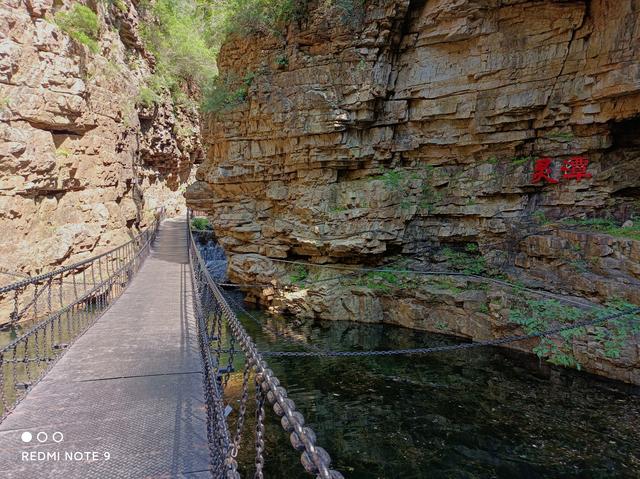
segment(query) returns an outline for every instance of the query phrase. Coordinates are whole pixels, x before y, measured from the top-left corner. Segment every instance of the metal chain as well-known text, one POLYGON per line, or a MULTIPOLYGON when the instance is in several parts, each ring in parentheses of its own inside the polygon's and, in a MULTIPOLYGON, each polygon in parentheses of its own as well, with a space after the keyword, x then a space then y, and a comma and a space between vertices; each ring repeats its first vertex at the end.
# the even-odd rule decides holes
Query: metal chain
MULTIPOLYGON (((256 380, 265 395, 266 399, 273 407, 274 412, 282 418, 281 422, 284 429, 291 434, 291 441, 294 448, 301 452, 301 461, 306 471, 322 479, 339 479, 343 477, 338 471, 330 469, 331 459, 328 453, 322 448, 316 445, 316 435, 309 427, 304 427, 304 418, 301 413, 296 410, 294 402, 288 398, 287 391, 283 388, 258 351, 253 341, 244 328, 227 302, 223 294, 211 277, 205 265, 190 228, 189 229, 189 255, 194 281, 202 282, 202 287, 209 289, 221 310, 221 315, 229 329, 232 337, 236 339, 244 355, 246 361, 252 361, 256 372, 256 380)), ((237 473, 232 470, 235 460, 230 453, 226 462, 227 468, 226 477, 237 477, 237 473)), ((216 421, 219 417, 219 407, 217 402, 207 405, 214 413, 216 421)), ((206 334, 206 324, 202 324, 199 328, 202 334, 206 334)), ((210 338, 204 338, 201 344, 210 344, 210 338)), ((205 358, 212 353, 208 349, 202 353, 205 358)), ((191 222, 191 211, 188 215, 188 226, 191 222)), ((205 320, 211 321, 211 314, 205 320)))
MULTIPOLYGON (((33 304, 33 319, 36 320, 38 319, 38 314, 37 301, 40 293, 41 294, 44 290, 43 288, 39 294, 38 291, 38 283, 34 283, 35 290, 34 291, 34 297, 32 303, 30 303, 27 307, 27 308, 32 304, 33 304)), ((24 314, 25 310, 23 310, 24 314)))
POLYGON ((249 393, 248 389, 249 381, 249 377, 252 369, 252 365, 250 361, 246 361, 243 372, 242 391, 235 433, 230 451, 230 456, 235 459, 239 451, 240 444, 246 416, 246 410, 249 393))
POLYGON ((282 357, 288 356, 293 357, 351 357, 374 356, 411 355, 455 351, 482 347, 493 346, 553 335, 569 330, 594 326, 615 319, 626 316, 640 313, 640 308, 637 308, 596 319, 552 328, 540 332, 536 332, 524 335, 517 335, 494 339, 453 345, 407 349, 356 351, 268 351, 261 353, 265 356, 282 357))
MULTIPOLYGON (((235 352, 236 352, 235 347, 235 343, 236 339, 234 335, 230 333, 229 337, 229 341, 228 356, 227 365, 225 371, 223 383, 223 390, 226 389, 228 382, 233 371, 233 364, 235 352)), ((220 331, 220 336, 222 333, 220 331)))
POLYGON ((52 286, 53 276, 48 279, 47 290, 47 307, 48 307, 47 311, 49 315, 52 313, 52 286))
POLYGON ((0 352, 0 400, 2 405, 3 413, 8 410, 10 406, 6 398, 5 392, 4 377, 4 354, 0 352))
POLYGON ((13 311, 10 316, 11 320, 11 323, 15 323, 19 321, 19 313, 18 300, 19 294, 21 294, 23 290, 23 288, 16 288, 14 291, 14 307, 13 311))
POLYGON ((255 387, 256 409, 255 416, 256 420, 255 435, 255 448, 256 452, 255 457, 255 464, 256 468, 254 476, 254 479, 264 479, 263 472, 264 467, 265 433, 264 418, 265 420, 265 406, 264 408, 265 397, 261 387, 256 376, 255 379, 255 387))
POLYGON ((214 362, 210 347, 211 339, 208 333, 211 329, 207 326, 207 322, 211 320, 211 311, 207 310, 201 300, 205 294, 210 294, 203 280, 202 265, 194 256, 194 251, 190 248, 189 257, 194 285, 194 303, 198 332, 198 340, 203 361, 204 371, 204 389, 207 408, 207 434, 209 445, 212 473, 215 478, 226 479, 231 479, 239 476, 237 472, 237 462, 228 455, 230 439, 225 416, 225 409, 222 399, 221 385, 218 381, 219 361, 219 352, 214 362))

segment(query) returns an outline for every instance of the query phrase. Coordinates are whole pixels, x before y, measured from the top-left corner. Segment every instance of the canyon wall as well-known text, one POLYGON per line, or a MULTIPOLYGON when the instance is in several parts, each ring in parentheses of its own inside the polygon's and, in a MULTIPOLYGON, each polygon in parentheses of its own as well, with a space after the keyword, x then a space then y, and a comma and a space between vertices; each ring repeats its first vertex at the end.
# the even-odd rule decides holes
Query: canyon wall
MULTIPOLYGON (((640 2, 636 0, 394 0, 361 2, 311 2, 308 13, 289 24, 285 35, 232 38, 223 46, 218 65, 230 91, 245 90, 246 100, 225 105, 207 118, 203 136, 209 154, 186 193, 188 205, 208 213, 219 241, 229 256, 229 278, 239 283, 260 283, 264 287, 248 289, 250 296, 279 310, 315 318, 381 321, 482 340, 524 332, 511 313, 527 287, 548 291, 541 301, 570 301, 579 308, 618 301, 640 304, 640 2), (493 277, 480 285, 471 277, 411 277, 393 273, 347 276, 358 267, 385 265, 410 269, 452 271, 493 277), (292 265, 281 260, 297 260, 323 266, 292 265)), ((637 332, 631 331, 613 354, 605 346, 597 328, 570 339, 567 352, 589 371, 640 384, 640 355, 637 332)), ((513 346, 527 350, 542 346, 535 340, 513 346)), ((546 308, 530 298, 524 308, 546 308)))
POLYGON ((44 0, 7 0, 0 7, 0 272, 0 284, 7 284, 27 275, 49 271, 62 264, 74 262, 124 243, 149 222, 157 208, 165 207, 168 215, 184 212, 184 190, 192 175, 192 166, 203 158, 199 134, 199 119, 195 107, 174 104, 169 94, 145 108, 138 99, 146 79, 153 71, 154 59, 144 47, 139 32, 140 17, 131 1, 105 2, 83 2, 97 14, 99 32, 95 50, 72 38, 60 28, 56 14, 69 11, 82 2, 44 0))

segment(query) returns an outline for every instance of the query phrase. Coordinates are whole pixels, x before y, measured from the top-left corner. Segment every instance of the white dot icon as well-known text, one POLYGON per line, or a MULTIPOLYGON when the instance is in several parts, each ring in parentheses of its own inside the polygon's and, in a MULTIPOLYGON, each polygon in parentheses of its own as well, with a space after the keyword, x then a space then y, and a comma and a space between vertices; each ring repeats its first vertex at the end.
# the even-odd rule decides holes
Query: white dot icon
POLYGON ((32 438, 33 437, 31 433, 27 431, 26 431, 22 433, 21 437, 22 441, 26 443, 31 442, 32 438))

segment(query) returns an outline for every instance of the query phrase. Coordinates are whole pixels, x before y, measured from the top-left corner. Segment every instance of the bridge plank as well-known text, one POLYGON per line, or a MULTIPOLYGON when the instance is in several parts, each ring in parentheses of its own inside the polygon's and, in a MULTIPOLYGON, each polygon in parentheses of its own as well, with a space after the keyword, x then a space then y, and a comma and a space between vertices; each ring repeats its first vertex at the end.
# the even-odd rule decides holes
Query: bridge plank
POLYGON ((192 299, 192 286, 188 262, 186 224, 183 219, 164 221, 152 252, 125 292, 96 323, 86 332, 0 426, 0 478, 149 478, 178 477, 191 478, 208 477, 209 456, 206 432, 206 413, 192 299), (97 452, 100 460, 66 460, 69 453, 97 452), (24 443, 20 437, 25 430, 33 434, 31 443, 24 443), (53 443, 52 434, 56 431, 63 432, 64 441, 53 443), (39 432, 48 433, 47 441, 40 444, 35 436, 39 432), (37 460, 38 452, 50 453, 48 460, 37 460), (110 453, 110 460, 105 460, 105 453, 110 453))

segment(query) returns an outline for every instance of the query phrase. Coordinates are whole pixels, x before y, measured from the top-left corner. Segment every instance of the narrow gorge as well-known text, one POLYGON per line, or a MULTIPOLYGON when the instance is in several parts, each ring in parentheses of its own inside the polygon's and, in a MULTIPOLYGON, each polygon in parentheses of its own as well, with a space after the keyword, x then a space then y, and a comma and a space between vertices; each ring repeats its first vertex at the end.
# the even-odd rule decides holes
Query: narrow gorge
POLYGON ((194 165, 204 158, 196 105, 186 101, 179 102, 166 91, 154 102, 149 102, 143 95, 150 90, 145 86, 154 71, 155 60, 141 39, 140 14, 131 2, 90 2, 91 9, 73 1, 8 0, 0 8, 0 230, 0 279, 2 284, 9 284, 23 277, 50 271, 61 265, 78 261, 124 243, 149 222, 161 207, 171 216, 185 211, 184 191, 195 170, 194 165))
POLYGON ((0 477, 10 479, 197 479, 348 479, 637 479, 640 475, 640 0, 5 0, 0 6, 0 477))

